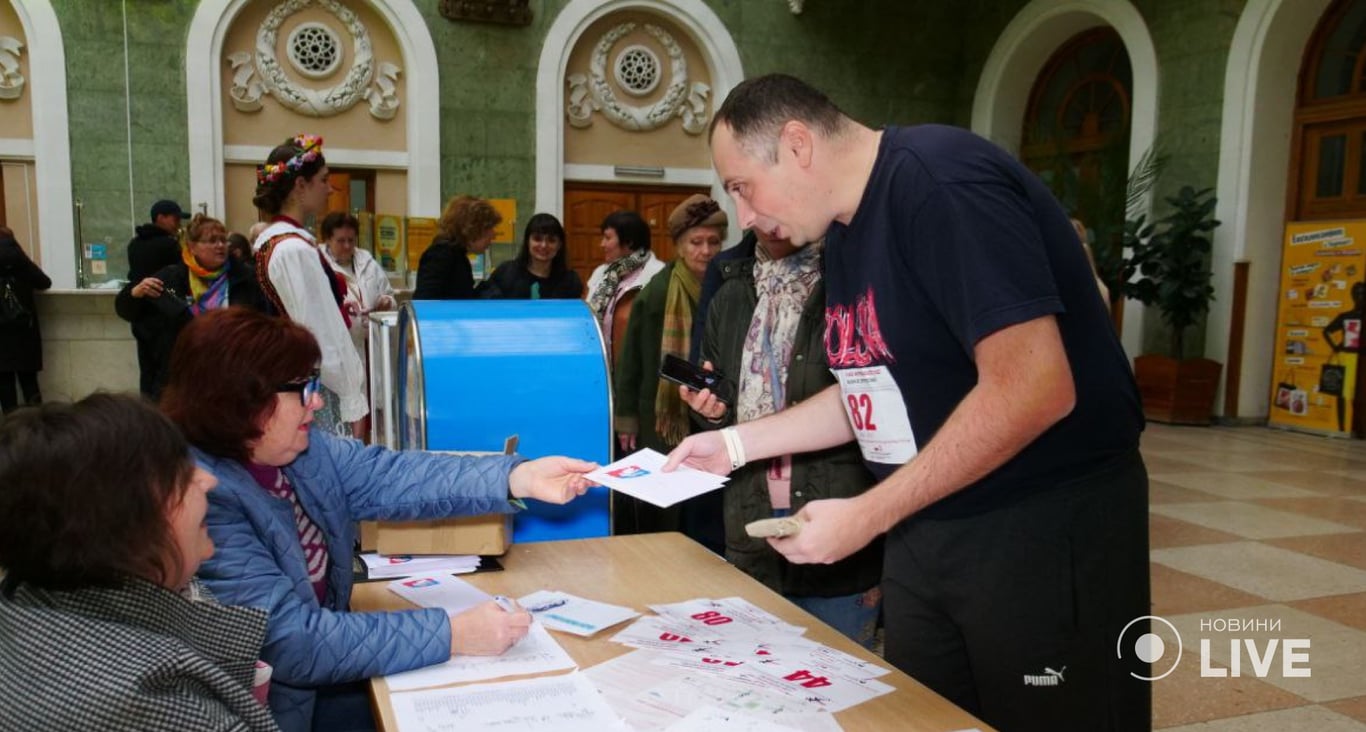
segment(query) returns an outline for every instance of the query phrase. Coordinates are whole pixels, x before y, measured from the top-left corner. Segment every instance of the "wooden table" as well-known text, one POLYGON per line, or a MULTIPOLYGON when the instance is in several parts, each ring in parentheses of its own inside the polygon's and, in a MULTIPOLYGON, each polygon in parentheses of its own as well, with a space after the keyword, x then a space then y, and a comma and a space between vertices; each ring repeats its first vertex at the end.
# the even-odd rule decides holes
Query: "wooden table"
MULTIPOLYGON (((608 603, 626 605, 648 614, 647 604, 673 603, 696 598, 742 597, 790 623, 808 628, 805 637, 890 668, 891 666, 681 534, 668 533, 514 545, 502 560, 506 571, 461 576, 487 593, 518 597, 543 589, 559 590, 608 603)), ((844 730, 896 730, 935 732, 976 728, 987 731, 989 727, 903 673, 896 670, 880 679, 898 690, 835 714, 844 730)), ((583 670, 635 649, 608 640, 624 625, 605 630, 589 640, 565 633, 553 633, 556 640, 583 670)), ((356 585, 351 606, 357 611, 398 610, 414 606, 386 589, 386 581, 356 585)), ((380 730, 396 731, 387 685, 382 678, 372 679, 372 696, 379 713, 380 730)))

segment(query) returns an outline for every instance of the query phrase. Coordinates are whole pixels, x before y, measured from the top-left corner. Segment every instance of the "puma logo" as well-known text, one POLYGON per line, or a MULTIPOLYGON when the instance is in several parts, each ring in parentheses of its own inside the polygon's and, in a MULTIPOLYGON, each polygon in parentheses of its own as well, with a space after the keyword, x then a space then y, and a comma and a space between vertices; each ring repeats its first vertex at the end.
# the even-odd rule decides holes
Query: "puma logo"
POLYGON ((1023 682, 1025 686, 1047 687, 1054 687, 1059 685, 1064 682, 1064 674, 1066 666, 1061 667, 1058 671, 1048 667, 1045 667, 1043 675, 1023 675, 1023 682))

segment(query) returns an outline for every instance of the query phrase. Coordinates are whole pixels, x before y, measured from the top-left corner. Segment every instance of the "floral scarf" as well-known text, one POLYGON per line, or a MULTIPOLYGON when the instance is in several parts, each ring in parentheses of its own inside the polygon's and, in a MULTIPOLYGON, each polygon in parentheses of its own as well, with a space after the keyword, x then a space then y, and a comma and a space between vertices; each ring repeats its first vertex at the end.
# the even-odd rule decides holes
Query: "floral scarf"
MULTIPOLYGON (((690 350, 691 327, 694 310, 700 295, 700 280, 680 260, 673 263, 665 301, 663 331, 660 350, 661 356, 670 353, 686 357, 690 350)), ((667 445, 677 445, 687 436, 689 429, 689 407, 680 397, 677 384, 659 378, 655 399, 656 431, 667 445)))
POLYGON ((762 244, 757 247, 754 280, 758 301, 745 340, 740 370, 736 413, 738 422, 747 422, 781 410, 785 407, 785 389, 796 335, 804 307, 821 278, 821 255, 824 242, 814 242, 779 260, 772 259, 762 244))
POLYGON ((649 259, 650 251, 641 248, 608 264, 602 279, 588 298, 588 304, 597 319, 601 322, 605 316, 606 310, 617 290, 621 281, 640 269, 649 259))
POLYGON ((192 315, 197 316, 205 312, 226 307, 229 301, 228 270, 228 261, 216 270, 207 270, 193 257, 188 246, 182 246, 182 260, 188 269, 191 299, 190 308, 192 315))

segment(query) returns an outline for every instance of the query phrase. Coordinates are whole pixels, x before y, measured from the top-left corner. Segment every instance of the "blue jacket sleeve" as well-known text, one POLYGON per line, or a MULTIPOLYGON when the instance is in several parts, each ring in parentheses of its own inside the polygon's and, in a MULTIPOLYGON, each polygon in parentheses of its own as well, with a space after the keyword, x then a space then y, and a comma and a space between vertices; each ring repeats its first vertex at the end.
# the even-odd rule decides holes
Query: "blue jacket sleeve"
POLYGON ((211 493, 207 523, 216 547, 214 556, 200 567, 199 576, 223 603, 261 608, 270 614, 261 658, 274 667, 273 678, 287 685, 310 687, 349 682, 444 662, 450 655, 450 626, 448 614, 438 609, 369 613, 331 611, 304 601, 278 558, 301 552, 295 532, 275 532, 257 523, 244 507, 239 493, 222 487, 211 493))
MULTIPOLYGON (((310 436, 311 444, 327 449, 330 458, 325 464, 335 470, 352 518, 356 520, 414 520, 513 512, 514 508, 509 502, 508 478, 513 468, 526 459, 516 456, 460 456, 421 451, 396 451, 326 434, 315 429, 310 436)), ((299 476, 302 482, 310 479, 306 476, 299 476)))

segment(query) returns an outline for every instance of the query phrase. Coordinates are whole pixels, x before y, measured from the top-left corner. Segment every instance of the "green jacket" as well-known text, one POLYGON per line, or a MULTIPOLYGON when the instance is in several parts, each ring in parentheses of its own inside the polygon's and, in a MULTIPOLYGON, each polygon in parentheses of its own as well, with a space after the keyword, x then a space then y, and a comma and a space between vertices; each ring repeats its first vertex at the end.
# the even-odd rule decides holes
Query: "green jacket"
MULTIPOLYGON (((734 472, 724 489, 724 512, 727 560, 782 595, 831 597, 859 593, 880 583, 882 563, 882 542, 880 538, 850 557, 830 565, 801 565, 789 563, 763 540, 750 538, 743 529, 746 523, 774 515, 765 476, 768 461, 761 461, 734 472)), ((728 261, 721 264, 722 283, 710 305, 700 354, 726 376, 731 393, 722 395, 730 406, 721 425, 694 418, 705 429, 716 429, 732 421, 745 340, 757 305, 753 274, 754 258, 728 261)), ((874 477, 866 470, 857 444, 852 442, 843 446, 792 456, 791 507, 794 514, 810 501, 859 495, 874 484, 874 477)), ((826 363, 824 340, 825 285, 819 283, 805 304, 785 387, 788 408, 836 383, 826 363)))
POLYGON ((638 449, 649 448, 665 453, 672 449, 655 430, 655 401, 659 380, 664 314, 667 292, 675 262, 671 262, 646 284, 633 303, 622 350, 614 371, 615 427, 616 432, 633 432, 638 435, 637 444, 638 449))

